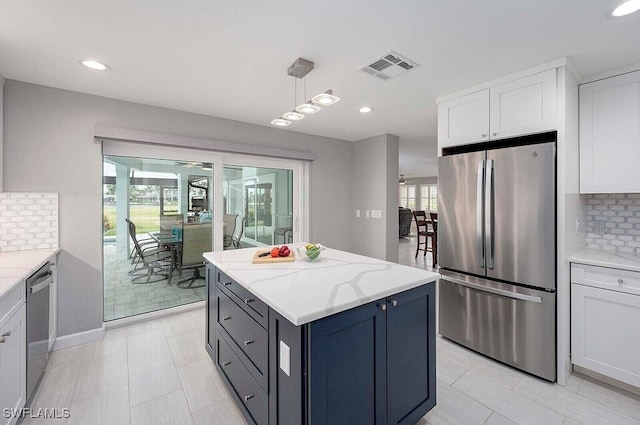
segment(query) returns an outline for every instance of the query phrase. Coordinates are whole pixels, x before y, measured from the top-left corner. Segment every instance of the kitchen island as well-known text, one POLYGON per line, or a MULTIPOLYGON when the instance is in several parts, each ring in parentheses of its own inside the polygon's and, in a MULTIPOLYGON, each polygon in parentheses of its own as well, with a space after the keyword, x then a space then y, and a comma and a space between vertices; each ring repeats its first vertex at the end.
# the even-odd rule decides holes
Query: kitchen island
POLYGON ((260 425, 329 425, 414 424, 435 405, 435 283, 440 274, 328 248, 314 263, 297 257, 294 262, 273 264, 251 264, 256 248, 204 253, 207 262, 207 312, 206 347, 231 395, 249 423, 260 425))

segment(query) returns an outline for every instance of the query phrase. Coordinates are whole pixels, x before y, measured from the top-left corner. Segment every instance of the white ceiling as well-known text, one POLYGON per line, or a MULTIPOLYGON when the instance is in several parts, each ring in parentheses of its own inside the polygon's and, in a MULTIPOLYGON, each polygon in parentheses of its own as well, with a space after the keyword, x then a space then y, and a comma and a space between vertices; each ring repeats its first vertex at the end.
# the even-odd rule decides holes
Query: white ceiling
POLYGON ((0 73, 7 78, 264 125, 293 107, 293 78, 286 75, 286 68, 299 56, 315 61, 316 67, 307 78, 307 97, 330 88, 343 100, 284 130, 355 140, 384 133, 400 136, 400 172, 411 178, 436 174, 436 97, 567 55, 582 76, 640 62, 640 13, 614 20, 606 15, 620 0, 339 0, 274 0, 270 1, 160 0, 3 0, 0 4, 0 73), (423 66, 386 83, 357 71, 358 67, 392 49, 423 66), (93 72, 79 65, 78 60, 90 56, 113 67, 108 73, 93 72), (356 110, 365 103, 376 110, 365 116, 356 110))

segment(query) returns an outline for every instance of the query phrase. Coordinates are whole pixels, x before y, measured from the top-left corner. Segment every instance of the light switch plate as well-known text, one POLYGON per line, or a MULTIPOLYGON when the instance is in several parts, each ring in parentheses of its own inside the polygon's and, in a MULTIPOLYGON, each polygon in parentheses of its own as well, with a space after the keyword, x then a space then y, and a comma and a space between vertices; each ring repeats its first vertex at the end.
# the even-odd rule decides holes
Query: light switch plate
POLYGON ((279 345, 280 357, 279 355, 280 363, 280 369, 288 376, 290 376, 290 347, 281 340, 280 341, 279 345))
POLYGON ((361 213, 359 209, 357 209, 356 212, 356 218, 360 218, 361 213))
POLYGON ((371 216, 372 218, 381 219, 382 217, 382 211, 380 210, 372 210, 371 212, 371 216))
POLYGON ((366 218, 370 218, 370 210, 366 210, 365 213, 366 218))

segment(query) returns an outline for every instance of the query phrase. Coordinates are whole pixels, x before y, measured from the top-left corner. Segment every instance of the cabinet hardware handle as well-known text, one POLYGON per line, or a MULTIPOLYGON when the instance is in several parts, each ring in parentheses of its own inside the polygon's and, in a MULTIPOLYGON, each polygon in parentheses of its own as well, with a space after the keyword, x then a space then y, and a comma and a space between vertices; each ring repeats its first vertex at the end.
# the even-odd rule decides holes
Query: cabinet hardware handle
POLYGON ((11 336, 11 331, 8 331, 6 332, 1 335, 0 336, 1 337, 6 337, 11 336))
POLYGON ((245 347, 246 346, 253 343, 255 341, 253 340, 245 340, 244 343, 245 347))
POLYGON ((222 362, 224 363, 221 365, 226 366, 232 363, 229 361, 225 361, 227 362, 222 362))
POLYGON ((226 321, 231 319, 231 317, 229 316, 225 317, 223 317, 223 321, 226 321))
POLYGON ((394 300, 391 301, 392 306, 396 306, 398 305, 398 301, 394 299, 394 300))
POLYGON ((487 136, 487 134, 482 134, 482 138, 486 138, 487 136))
POLYGON ((0 343, 5 343, 6 339, 7 338, 4 337, 0 338, 0 343))
POLYGON ((228 286, 232 284, 232 282, 226 282, 222 285, 227 286, 228 286))
POLYGON ((244 303, 247 304, 254 301, 254 299, 250 298, 246 298, 248 299, 244 299, 244 303))
POLYGON ((618 279, 618 283, 621 284, 625 283, 624 282, 623 279, 618 279))
POLYGON ((384 304, 379 305, 379 307, 380 307, 382 311, 386 311, 387 307, 386 304, 382 303, 384 304))
POLYGON ((491 134, 494 136, 497 136, 498 134, 499 133, 495 132, 491 134))
POLYGON ((244 400, 247 401, 248 401, 254 397, 254 394, 252 394, 250 395, 244 396, 244 400))

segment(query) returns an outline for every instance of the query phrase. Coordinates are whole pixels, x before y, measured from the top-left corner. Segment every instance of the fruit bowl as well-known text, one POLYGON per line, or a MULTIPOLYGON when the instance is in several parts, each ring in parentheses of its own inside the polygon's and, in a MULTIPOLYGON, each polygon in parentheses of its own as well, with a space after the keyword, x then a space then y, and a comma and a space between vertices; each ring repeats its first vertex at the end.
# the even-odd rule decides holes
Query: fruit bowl
POLYGON ((320 244, 308 244, 303 247, 299 247, 297 250, 300 257, 308 261, 315 261, 318 257, 319 259, 320 253, 326 248, 320 244))

